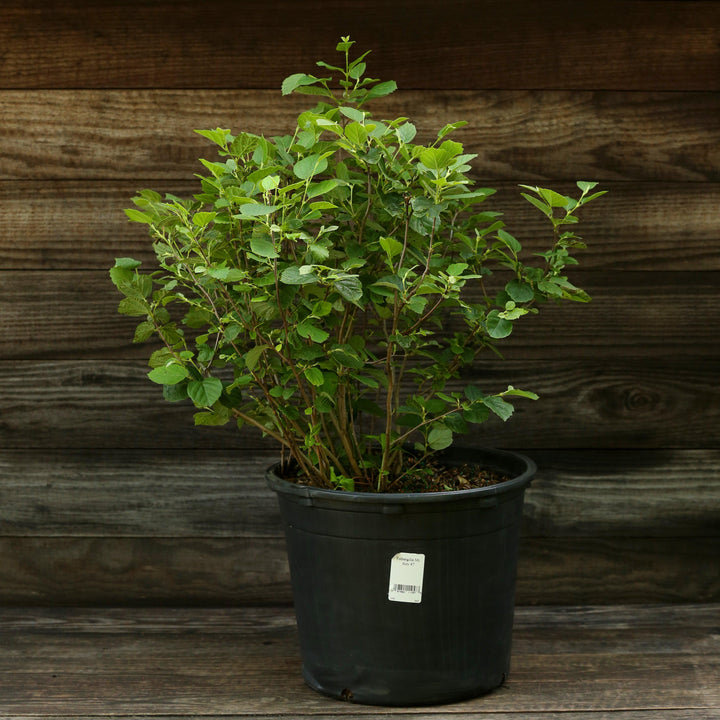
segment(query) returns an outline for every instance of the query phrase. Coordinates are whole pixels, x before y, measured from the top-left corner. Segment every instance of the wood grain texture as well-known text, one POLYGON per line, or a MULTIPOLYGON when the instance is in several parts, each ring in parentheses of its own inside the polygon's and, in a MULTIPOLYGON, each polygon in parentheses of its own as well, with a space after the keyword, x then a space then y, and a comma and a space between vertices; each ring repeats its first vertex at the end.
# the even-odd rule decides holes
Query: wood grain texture
POLYGON ((631 603, 660 602, 677 603, 701 601, 716 602, 720 599, 720 539, 711 537, 697 538, 671 537, 625 538, 590 537, 581 539, 555 538, 525 538, 521 542, 518 570, 517 603, 522 604, 560 604, 567 602, 582 605, 597 603, 631 603))
MULTIPOLYGON (((28 451, 5 451, 0 454, 0 537, 60 538, 64 537, 183 538, 281 538, 282 530, 276 499, 265 483, 264 470, 278 458, 274 451, 190 452, 160 450, 92 451, 59 450, 40 453, 28 451)), ((719 450, 535 450, 530 453, 538 465, 538 474, 525 496, 523 536, 557 538, 620 537, 696 538, 720 536, 720 488, 715 471, 720 459, 719 450)))
POLYGON ((698 605, 669 611, 666 607, 610 608, 519 608, 516 616, 511 674, 505 685, 487 696, 457 704, 426 708, 394 710, 341 703, 323 697, 303 686, 295 624, 290 611, 248 609, 200 610, 2 610, 0 628, 4 640, 0 656, 0 690, 7 719, 61 716, 141 718, 161 714, 165 717, 317 717, 352 717, 471 718, 506 719, 519 716, 536 720, 640 719, 707 720, 720 709, 720 692, 714 680, 720 666, 719 638, 713 631, 718 607, 698 605))
POLYGON ((0 605, 68 606, 159 605, 189 606, 290 604, 292 600, 284 539, 276 538, 122 538, 102 537, 16 538, 0 538, 0 605))
MULTIPOLYGON (((479 177, 489 180, 531 181, 588 179, 606 181, 720 182, 720 93, 705 92, 527 91, 493 91, 437 90, 429 91, 400 91, 377 104, 376 117, 409 116, 418 128, 418 142, 432 140, 443 125, 460 120, 471 122, 455 135, 477 158, 473 164, 479 177)), ((149 182, 187 180, 202 168, 196 158, 215 155, 207 141, 194 133, 192 129, 221 127, 270 135, 287 134, 295 125, 297 113, 315 105, 304 96, 283 98, 278 91, 254 90, 125 90, 0 91, 0 119, 5 139, 0 160, 0 180, 127 180, 149 182)))
POLYGON ((717 474, 720 454, 712 450, 554 450, 533 450, 532 455, 538 466, 536 479, 525 495, 525 536, 562 537, 584 536, 667 537, 716 537, 720 535, 720 485, 717 474))
MULTIPOLYGON (((288 604, 292 602, 284 539, 280 538, 137 538, 107 537, 0 537, 0 606, 219 606, 288 604)), ((527 537, 521 541, 516 598, 518 605, 559 604, 671 603, 720 602, 720 541, 717 537, 667 538, 600 537, 556 538, 527 537)))
MULTIPOLYGON (((534 362, 505 360, 478 364, 473 381, 487 391, 500 391, 512 382, 516 387, 532 389, 542 397, 537 403, 517 402, 515 417, 506 423, 491 418, 466 439, 468 444, 523 448, 718 448, 719 442, 720 404, 716 379, 720 370, 717 361, 656 360, 631 358, 620 361, 601 360, 597 363, 573 361, 534 362)), ((53 449, 218 449, 252 451, 276 447, 250 429, 239 434, 234 426, 195 428, 190 405, 164 402, 160 389, 146 378, 147 367, 140 361, 50 361, 46 362, 0 362, 0 441, 6 449, 44 450, 53 449)))
MULTIPOLYGON (((144 228, 127 220, 123 209, 130 206, 133 195, 148 184, 144 179, 136 181, 0 181, 0 252, 3 270, 107 270, 117 257, 133 256, 150 266, 154 261, 150 240, 144 228)), ((720 183, 634 183, 610 182, 602 184, 608 195, 583 209, 580 233, 589 245, 579 256, 582 268, 606 271, 687 271, 720 270, 720 230, 716 211, 720 204, 720 183)), ((484 205, 489 209, 503 211, 510 231, 521 241, 528 252, 537 251, 547 234, 546 220, 520 197, 520 189, 514 183, 503 182, 494 184, 498 192, 484 205)), ((198 182, 180 181, 169 183, 160 181, 160 190, 188 198, 198 190, 198 182)), ((565 194, 576 192, 574 183, 553 183, 553 188, 565 194)))
POLYGON ((714 2, 641 2, 600 1, 577 6, 569 13, 564 2, 540 3, 456 0, 446 7, 427 0, 386 3, 381 0, 337 1, 329 5, 318 0, 304 2, 301 14, 292 0, 277 0, 270 5, 234 3, 230 0, 158 2, 89 0, 73 4, 35 0, 4 1, 0 21, 0 44, 3 48, 0 87, 26 88, 105 87, 277 87, 290 72, 312 72, 317 57, 332 61, 339 36, 351 34, 361 50, 372 49, 371 75, 416 88, 525 88, 720 89, 719 29, 720 11, 714 2))
MULTIPOLYGON (((715 710, 711 709, 694 708, 689 710, 648 710, 618 711, 614 710, 602 711, 540 712, 522 713, 523 720, 715 720, 715 710)), ((436 711, 431 714, 414 712, 410 714, 406 712, 399 714, 391 710, 371 716, 380 720, 388 720, 393 717, 408 717, 414 720, 450 720, 457 717, 457 713, 449 713, 436 711)), ((223 714, 202 715, 203 720, 279 720, 288 716, 284 714, 223 714)), ((466 720, 517 720, 517 712, 493 712, 489 714, 481 711, 463 713, 461 717, 466 720)), ((40 716, 24 714, 20 717, 10 716, 9 720, 65 720, 60 716, 44 714, 40 716)), ((311 717, 315 720, 328 720, 338 716, 326 712, 303 716, 311 717)), ((182 720, 187 715, 163 715, 163 720, 182 720)), ((148 720, 148 716, 123 716, 123 720, 148 720)), ((85 715, 86 720, 106 720, 106 716, 85 715)))
MULTIPOLYGON (((544 712, 523 712, 522 716, 523 720, 716 720, 716 713, 714 709, 694 708, 690 709, 634 710, 630 711, 606 710, 544 712)), ((372 717, 381 720, 388 720, 394 717, 406 717, 415 720, 452 720, 458 717, 457 712, 449 712, 444 708, 429 712, 416 711, 399 713, 388 710, 372 713, 372 717)), ((202 714, 203 720, 280 720, 284 718, 297 716, 274 713, 260 715, 254 714, 202 714)), ((478 710, 471 712, 463 711, 461 717, 465 720, 517 720, 517 712, 486 712, 478 710)), ((30 715, 24 713, 20 716, 8 716, 8 720, 65 720, 65 716, 59 716, 54 714, 30 715)), ((329 708, 322 712, 303 715, 314 720, 330 720, 337 717, 329 708)), ((148 720, 148 716, 132 714, 115 716, 124 720, 148 720)), ((164 714, 162 720, 186 720, 188 715, 164 714)), ((86 715, 82 720, 106 720, 106 715, 86 715)))
MULTIPOLYGON (((572 303, 542 305, 538 316, 530 315, 516 323, 513 335, 502 342, 501 351, 509 358, 544 359, 557 357, 560 350, 565 359, 592 359, 601 351, 607 360, 640 356, 648 360, 689 354, 697 358, 717 356, 718 344, 717 328, 720 323, 720 297, 717 291, 720 274, 716 272, 627 272, 610 274, 599 271, 571 270, 567 273, 571 280, 588 292, 594 300, 588 305, 572 303)), ((76 271, 52 272, 0 270, 0 328, 5 339, 0 351, 0 360, 86 359, 99 358, 148 358, 153 346, 133 345, 134 330, 141 319, 118 315, 117 308, 121 296, 110 281, 107 271, 76 271)), ((463 329, 448 318, 443 327, 449 332, 463 329)), ((473 288, 469 285, 467 298, 473 299, 473 288)))
MULTIPOLYGON (((590 243, 576 280, 594 295, 593 304, 545 311, 506 343, 508 361, 481 360, 464 379, 492 392, 512 384, 539 392, 539 403, 520 402, 511 422, 489 421, 466 444, 524 448, 539 461, 540 472, 527 497, 517 599, 523 604, 720 601, 720 405, 718 348, 720 244, 720 2, 658 0, 600 0, 571 7, 558 0, 456 0, 442 5, 430 0, 242 3, 225 0, 81 0, 5 0, 0 12, 0 604, 244 605, 291 602, 285 555, 274 498, 265 488, 262 471, 277 450, 257 433, 193 427, 191 407, 167 404, 146 377, 148 348, 131 345, 134 320, 121 317, 106 271, 117 255, 150 259, 148 238, 121 213, 138 188, 190 195, 200 156, 212 157, 212 146, 192 129, 219 126, 273 135, 286 133, 313 98, 280 96, 279 85, 288 73, 313 70, 316 57, 330 58, 339 35, 351 34, 370 55, 370 74, 399 81, 400 91, 372 108, 377 117, 409 116, 426 142, 448 121, 470 121, 456 136, 477 156, 474 180, 498 188, 497 205, 508 208, 507 225, 533 252, 543 225, 517 195, 517 182, 539 183, 569 193, 576 178, 599 180, 610 195, 586 209, 582 233, 590 243)), ((288 615, 234 615, 240 630, 228 630, 221 612, 205 625, 182 617, 191 638, 214 636, 206 646, 174 634, 158 614, 139 617, 64 614, 14 616, 33 637, 27 640, 0 612, 0 715, 12 717, 125 716, 289 717, 351 715, 357 710, 302 694, 288 615), (156 646, 143 638, 157 622, 156 646)), ((658 615, 610 617, 604 610, 528 614, 541 632, 518 637, 523 654, 512 695, 447 710, 412 711, 413 716, 545 720, 717 720, 717 610, 699 612, 692 627, 667 607, 658 615)))
POLYGON ((57 451, 39 454, 28 452, 1 453, 0 469, 0 536, 67 537, 201 537, 210 538, 231 537, 280 538, 282 530, 275 494, 266 486, 264 471, 279 458, 274 451, 200 452, 158 451, 57 451))

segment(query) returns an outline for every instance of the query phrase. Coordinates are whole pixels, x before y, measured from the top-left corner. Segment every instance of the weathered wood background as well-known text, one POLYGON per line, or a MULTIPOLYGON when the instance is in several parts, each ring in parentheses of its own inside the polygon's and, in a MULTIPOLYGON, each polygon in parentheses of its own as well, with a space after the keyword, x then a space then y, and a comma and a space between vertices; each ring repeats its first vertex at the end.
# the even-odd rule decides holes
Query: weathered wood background
POLYGON ((523 449, 536 458, 541 470, 528 496, 517 599, 523 604, 720 600, 720 296, 720 3, 640 0, 579 3, 508 0, 380 0, 277 2, 102 0, 3 0, 0 14, 0 602, 6 604, 277 604, 291 601, 276 505, 262 478, 275 450, 258 436, 221 429, 194 429, 189 408, 167 404, 146 377, 145 349, 131 345, 133 322, 116 314, 117 296, 106 275, 116 255, 150 259, 148 239, 121 211, 138 188, 190 194, 198 158, 213 151, 192 129, 219 126, 271 133, 284 132, 308 99, 282 98, 278 88, 286 74, 313 69, 316 58, 330 58, 339 35, 351 35, 370 55, 370 74, 398 81, 401 90, 376 109, 379 115, 408 114, 426 138, 447 121, 469 120, 459 137, 477 157, 476 179, 499 188, 513 231, 531 245, 540 223, 518 197, 517 182, 530 181, 568 190, 575 179, 599 180, 609 194, 584 213, 583 235, 591 244, 575 277, 594 297, 593 303, 550 311, 507 344, 507 362, 486 361, 476 367, 479 382, 489 389, 511 383, 540 392, 541 402, 525 404, 509 423, 489 423, 468 442, 523 449))

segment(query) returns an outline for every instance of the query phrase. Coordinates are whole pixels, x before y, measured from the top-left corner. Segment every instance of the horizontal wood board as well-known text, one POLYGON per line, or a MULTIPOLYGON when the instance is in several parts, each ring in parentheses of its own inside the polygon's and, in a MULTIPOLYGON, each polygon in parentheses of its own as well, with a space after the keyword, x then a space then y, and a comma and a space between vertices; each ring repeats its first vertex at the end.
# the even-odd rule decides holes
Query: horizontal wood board
MULTIPOLYGON (((263 538, 102 537, 22 537, 0 538, 0 605, 27 606, 240 606, 292 604, 292 599, 284 540, 263 538)), ((720 541, 717 537, 663 538, 594 537, 576 538, 529 537, 521 541, 516 594, 517 605, 575 603, 580 604, 717 602, 720 597, 720 576, 718 565, 720 541)))
MULTIPOLYGON (((145 186, 182 197, 190 197, 199 190, 199 181, 174 182, 118 181, 9 181, 0 181, 0 201, 3 211, 0 221, 0 251, 3 271, 36 270, 54 271, 107 270, 117 257, 131 256, 144 262, 146 268, 154 267, 151 239, 143 226, 129 221, 123 210, 132 206, 132 196, 145 186)), ((720 270, 720 225, 717 220, 720 203, 720 183, 651 183, 606 182, 600 187, 608 192, 603 198, 583 209, 577 231, 587 243, 588 248, 576 254, 582 269, 598 270, 609 273, 617 271, 697 271, 720 270)), ((549 238, 547 220, 521 197, 522 189, 515 183, 501 182, 492 184, 497 191, 484 205, 484 209, 504 213, 504 222, 528 253, 540 251, 549 238)), ((578 193, 575 183, 552 183, 552 188, 564 194, 578 193)))
MULTIPOLYGON (((510 355, 521 351, 528 357, 543 357, 554 348, 563 347, 570 357, 585 357, 597 347, 605 348, 611 356, 619 357, 638 354, 638 349, 649 356, 672 356, 690 344, 699 356, 712 357, 715 347, 714 327, 717 316, 716 273, 629 273, 613 277, 591 273, 576 272, 572 278, 595 298, 589 305, 568 304, 557 307, 551 303, 543 306, 539 315, 517 323, 512 337, 500 343, 510 355)), ((1 324, 6 328, 7 344, 0 353, 0 359, 41 359, 46 356, 64 359, 103 357, 147 357, 152 350, 132 343, 134 329, 140 319, 123 317, 116 310, 121 297, 109 281, 107 271, 44 273, 18 271, 5 274, 0 271, 1 324)), ((473 297, 473 288, 468 285, 468 297, 473 297)), ((449 321, 447 331, 458 328, 449 321)))
MULTIPOLYGON (((720 92, 653 92, 595 91, 476 91, 443 89, 430 91, 399 91, 375 104, 375 118, 407 117, 418 126, 417 142, 431 142, 446 123, 467 120, 469 124, 454 134, 469 152, 479 153, 473 165, 479 178, 520 182, 554 180, 720 182, 720 160, 717 149, 720 138, 720 92)), ((187 180, 202 168, 196 159, 215 155, 212 145, 192 130, 219 127, 271 136, 292 133, 298 113, 315 106, 315 100, 304 96, 282 98, 279 91, 259 90, 0 90, 0 115, 4 136, 4 150, 0 158, 0 180, 133 180, 137 182, 187 180)))
MULTIPOLYGON (((717 397, 718 362, 688 363, 630 359, 599 364, 561 361, 546 362, 494 361, 476 367, 475 383, 488 392, 506 390, 509 380, 518 388, 532 389, 541 396, 538 402, 517 400, 515 416, 505 423, 492 418, 467 437, 469 445, 491 445, 522 448, 718 448, 720 407, 717 397)), ((159 388, 145 377, 148 370, 143 361, 50 361, 46 362, 0 362, 0 438, 5 448, 30 450, 135 448, 140 449, 243 449, 250 452, 276 446, 251 429, 244 428, 241 435, 233 425, 197 429, 193 423, 194 408, 188 403, 166 403, 159 388)))
MULTIPOLYGON (((720 275, 717 271, 697 272, 646 272, 629 271, 612 275, 596 271, 574 271, 567 274, 594 299, 591 303, 542 304, 538 315, 529 315, 515 323, 513 334, 499 343, 498 348, 509 358, 545 359, 558 356, 560 350, 565 359, 586 359, 596 357, 599 350, 607 360, 642 355, 645 359, 685 356, 689 347, 695 357, 714 358, 717 350, 717 328, 720 323, 720 297, 717 291, 720 275)), ((77 271, 49 272, 0 270, 0 323, 5 341, 0 350, 0 360, 16 360, 119 358, 147 358, 154 347, 152 341, 148 346, 133 344, 134 330, 142 318, 122 316, 117 310, 121 296, 110 281, 107 271, 77 271)), ((460 331, 464 326, 447 318, 442 331, 460 331)), ((479 299, 479 289, 468 282, 466 297, 479 299)))
POLYGON ((289 610, 63 610, 5 609, 0 614, 0 632, 4 640, 0 655, 0 685, 4 715, 10 720, 76 715, 89 718, 204 717, 212 718, 355 717, 464 718, 562 720, 710 720, 720 709, 720 694, 715 680, 720 664, 717 629, 717 605, 696 605, 687 607, 519 608, 516 616, 511 671, 507 682, 493 693, 466 702, 436 707, 396 709, 354 705, 325 698, 303 686, 294 618, 289 610))
POLYGON ((90 0, 72 5, 56 0, 6 0, 0 13, 0 45, 3 49, 0 88, 154 87, 275 88, 292 72, 314 72, 317 58, 335 61, 335 46, 341 35, 356 38, 358 51, 372 50, 369 74, 414 88, 602 88, 679 90, 720 89, 720 10, 716 2, 682 2, 601 0, 576 5, 570 13, 565 2, 528 3, 516 0, 456 0, 443 6, 429 0, 402 0, 388 4, 382 0, 337 0, 330 5, 319 0, 304 2, 300 13, 294 0, 275 0, 271 6, 227 0, 158 2, 90 0))
MULTIPOLYGON (((3 453, 0 465, 0 605, 241 605, 291 602, 286 553, 275 497, 265 485, 264 470, 276 457, 272 451, 250 452, 246 449, 232 454, 143 451, 3 453)), ((720 597, 720 496, 716 480, 717 451, 531 451, 539 467, 537 478, 527 493, 516 599, 519 604, 712 601, 720 597)))
MULTIPOLYGON (((456 0, 447 7, 428 1, 303 3, 281 0, 270 5, 218 1, 8 0, 0 8, 0 338, 0 604, 217 604, 290 603, 286 563, 273 499, 265 490, 261 470, 276 450, 257 433, 239 434, 231 428, 197 430, 187 405, 168 405, 145 376, 147 348, 131 345, 134 320, 120 317, 106 271, 117 255, 152 261, 145 228, 127 222, 122 211, 138 188, 191 195, 199 156, 212 157, 213 148, 192 129, 220 126, 272 135, 286 133, 314 98, 280 96, 279 84, 290 72, 314 71, 317 57, 331 58, 339 34, 351 34, 370 54, 369 73, 398 81, 401 90, 371 108, 377 117, 409 116, 426 142, 448 121, 470 121, 455 137, 477 156, 473 178, 499 190, 487 209, 507 208, 507 224, 532 253, 541 247, 542 219, 518 197, 518 182, 539 183, 570 193, 576 178, 598 180, 610 194, 585 210, 580 232, 590 243, 574 278, 594 294, 592 305, 550 309, 511 337, 505 362, 483 361, 467 376, 485 389, 503 389, 508 382, 540 392, 539 403, 518 403, 515 419, 485 423, 467 442, 529 449, 542 470, 527 498, 518 601, 522 603, 684 601, 720 599, 718 556, 718 284, 720 264, 720 2, 612 1, 573 6, 560 2, 456 0), (249 478, 238 481, 238 458, 252 470, 249 478)), ((685 720, 683 708, 667 708, 663 718, 685 720)))
MULTIPOLYGON (((149 450, 68 451, 4 451, 0 456, 0 537, 249 538, 277 539, 283 535, 275 496, 265 484, 265 470, 279 458, 274 450, 256 450, 250 455, 241 449, 234 452, 149 450)), ((720 450, 534 450, 528 452, 539 467, 536 477, 525 496, 523 536, 528 537, 720 537, 720 486, 715 480, 720 450)))

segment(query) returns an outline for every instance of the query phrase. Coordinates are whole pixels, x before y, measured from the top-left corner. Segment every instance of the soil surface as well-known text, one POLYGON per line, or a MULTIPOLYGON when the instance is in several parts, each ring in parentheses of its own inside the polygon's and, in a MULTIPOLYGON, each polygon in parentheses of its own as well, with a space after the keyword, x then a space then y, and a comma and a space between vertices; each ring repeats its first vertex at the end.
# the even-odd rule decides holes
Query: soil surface
POLYGON ((509 477, 491 470, 472 465, 447 466, 430 462, 419 471, 413 471, 404 479, 402 492, 435 492, 464 490, 494 485, 509 479, 509 477))
MULTIPOLYGON (((390 483, 386 492, 395 493, 422 493, 456 491, 491 486, 509 480, 509 476, 484 467, 466 464, 449 466, 430 459, 425 462, 409 470, 395 483, 390 483)), ((301 485, 308 485, 303 477, 299 477, 291 468, 281 475, 286 479, 301 485)), ((356 481, 354 489, 357 492, 374 492, 373 488, 356 481)))

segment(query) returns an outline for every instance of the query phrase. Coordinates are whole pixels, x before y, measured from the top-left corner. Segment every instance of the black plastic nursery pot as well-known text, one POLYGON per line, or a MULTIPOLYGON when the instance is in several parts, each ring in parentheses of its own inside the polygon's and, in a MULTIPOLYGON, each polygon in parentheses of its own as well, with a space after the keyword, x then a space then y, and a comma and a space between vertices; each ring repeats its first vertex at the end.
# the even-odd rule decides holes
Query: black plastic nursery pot
POLYGON ((285 530, 305 681, 313 689, 336 698, 365 704, 407 706, 446 703, 478 696, 502 684, 509 673, 518 544, 524 492, 536 472, 535 463, 521 454, 498 450, 469 450, 450 453, 445 460, 451 464, 470 463, 498 470, 512 479, 493 486, 452 492, 392 494, 359 493, 311 488, 282 480, 270 469, 267 476, 270 487, 277 493, 285 530))

